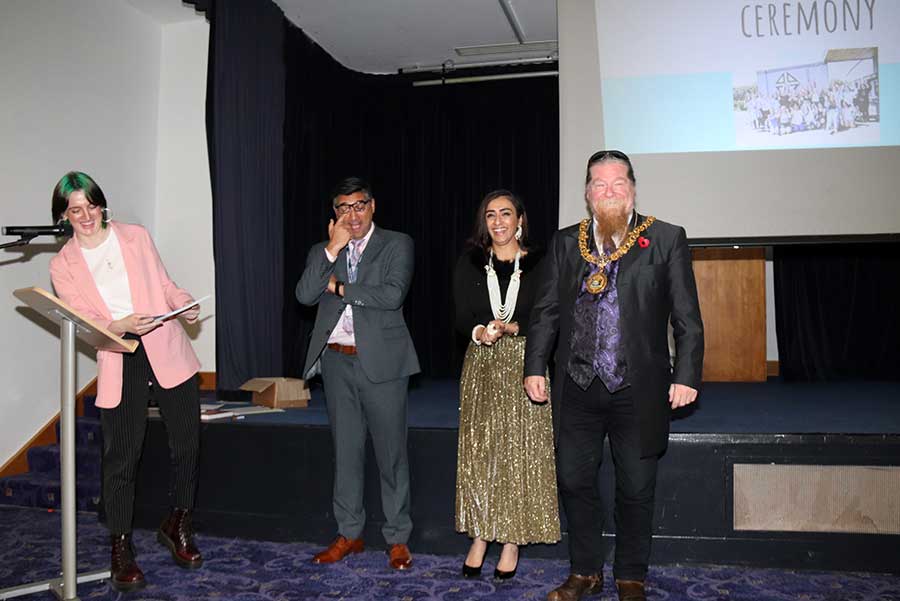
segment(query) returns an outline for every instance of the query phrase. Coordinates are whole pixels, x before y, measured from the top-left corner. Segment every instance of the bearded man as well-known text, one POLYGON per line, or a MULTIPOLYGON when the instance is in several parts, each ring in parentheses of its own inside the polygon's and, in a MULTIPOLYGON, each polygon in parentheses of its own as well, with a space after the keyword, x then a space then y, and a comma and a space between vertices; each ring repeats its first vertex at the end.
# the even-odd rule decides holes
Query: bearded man
POLYGON ((534 402, 549 401, 544 376, 552 356, 555 360, 552 396, 558 484, 567 520, 571 576, 546 597, 551 601, 576 601, 603 589, 603 506, 596 480, 607 435, 615 467, 615 550, 613 572, 620 601, 643 601, 651 546, 653 511, 658 459, 667 446, 670 411, 694 402, 700 385, 704 346, 703 331, 690 253, 683 228, 635 212, 635 174, 629 158, 620 151, 599 151, 589 158, 584 191, 590 217, 553 235, 533 310, 525 355, 525 390, 534 402), (672 320, 676 355, 671 363, 666 325, 672 320))

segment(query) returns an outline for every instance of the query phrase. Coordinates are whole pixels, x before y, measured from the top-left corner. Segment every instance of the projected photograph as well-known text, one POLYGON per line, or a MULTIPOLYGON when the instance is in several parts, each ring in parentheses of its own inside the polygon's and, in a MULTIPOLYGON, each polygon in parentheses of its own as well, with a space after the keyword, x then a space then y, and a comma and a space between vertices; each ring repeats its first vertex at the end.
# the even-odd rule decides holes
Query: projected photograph
POLYGON ((820 62, 797 65, 767 66, 756 71, 755 83, 735 84, 733 88, 736 145, 741 148, 878 144, 880 137, 881 107, 880 103, 877 47, 829 49, 820 62))

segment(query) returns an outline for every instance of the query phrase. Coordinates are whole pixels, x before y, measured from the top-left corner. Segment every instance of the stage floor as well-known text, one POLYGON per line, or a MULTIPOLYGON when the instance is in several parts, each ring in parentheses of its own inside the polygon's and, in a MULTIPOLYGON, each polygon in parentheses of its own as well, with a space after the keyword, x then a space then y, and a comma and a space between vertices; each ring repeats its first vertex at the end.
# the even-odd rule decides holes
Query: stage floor
MULTIPOLYGON (((654 521, 654 558, 661 563, 717 563, 796 568, 861 570, 895 572, 899 535, 887 524, 877 534, 836 528, 757 530, 735 529, 735 511, 740 511, 734 475, 735 465, 785 465, 807 469, 782 497, 813 508, 815 499, 831 499, 815 487, 818 466, 860 467, 889 480, 900 466, 900 382, 878 382, 795 384, 774 380, 763 383, 707 383, 697 404, 675 418, 657 487, 654 521)), ((204 423, 201 428, 201 456, 196 518, 199 531, 222 536, 282 541, 300 540, 325 544, 334 537, 333 504, 333 446, 322 389, 315 387, 310 408, 204 423)), ((410 543, 419 552, 464 554, 470 539, 455 532, 454 511, 458 426, 458 381, 447 379, 415 382, 410 391, 408 444, 414 530, 410 543)), ((136 523, 139 527, 155 527, 168 506, 169 452, 164 424, 156 418, 150 424, 139 475, 136 523)), ((367 445, 365 501, 367 519, 363 538, 380 542, 383 523, 376 463, 371 445, 367 445)), ((565 558, 566 542, 528 547, 529 556, 565 558)), ((612 461, 603 461, 598 481, 604 498, 613 499, 612 461)), ((854 498, 853 516, 880 500, 854 498)), ((611 502, 604 509, 607 531, 613 522, 611 502)))
MULTIPOLYGON (((792 383, 771 379, 761 383, 705 383, 696 404, 675 412, 671 427, 672 433, 793 434, 835 433, 846 434, 900 434, 900 382, 862 382, 792 383)), ((419 379, 411 384, 409 399, 409 427, 416 428, 458 429, 458 381, 454 379, 419 379)), ((241 423, 276 425, 328 425, 323 389, 314 382, 312 386, 312 397, 309 407, 301 409, 289 409, 284 412, 246 417, 241 423)), ((204 403, 214 400, 212 392, 204 395, 204 403)))

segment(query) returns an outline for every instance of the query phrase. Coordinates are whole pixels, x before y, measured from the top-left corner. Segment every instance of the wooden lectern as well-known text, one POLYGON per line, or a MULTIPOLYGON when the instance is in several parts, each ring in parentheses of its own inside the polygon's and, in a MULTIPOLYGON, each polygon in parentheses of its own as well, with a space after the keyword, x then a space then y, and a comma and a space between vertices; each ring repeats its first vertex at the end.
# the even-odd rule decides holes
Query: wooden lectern
POLYGON ((110 577, 109 569, 79 575, 76 571, 76 527, 75 504, 76 487, 75 470, 75 343, 76 337, 98 349, 132 353, 140 343, 136 341, 122 339, 80 314, 53 295, 40 288, 35 287, 14 290, 14 296, 48 319, 60 325, 60 467, 62 534, 62 577, 0 590, 0 600, 48 590, 64 601, 77 600, 76 583, 95 581, 110 577))

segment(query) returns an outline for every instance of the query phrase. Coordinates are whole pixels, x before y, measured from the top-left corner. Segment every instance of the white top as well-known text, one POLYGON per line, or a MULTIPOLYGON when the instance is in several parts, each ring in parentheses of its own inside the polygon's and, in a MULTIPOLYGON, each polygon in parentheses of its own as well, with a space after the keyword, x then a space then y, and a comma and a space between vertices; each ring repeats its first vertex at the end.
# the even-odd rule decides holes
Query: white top
MULTIPOLYGON (((332 332, 327 343, 335 343, 347 346, 355 346, 355 332, 353 326, 352 316, 353 312, 351 305, 347 304, 332 332)), ((373 221, 369 230, 359 243, 360 260, 373 232, 375 226, 373 221)), ((325 253, 328 260, 333 263, 337 260, 337 257, 333 257, 326 248, 325 253)), ((347 254, 347 266, 349 272, 349 248, 347 254)))
POLYGON ((99 292, 114 320, 120 319, 134 312, 128 278, 120 245, 114 230, 110 229, 109 234, 104 242, 92 249, 80 248, 99 292))

